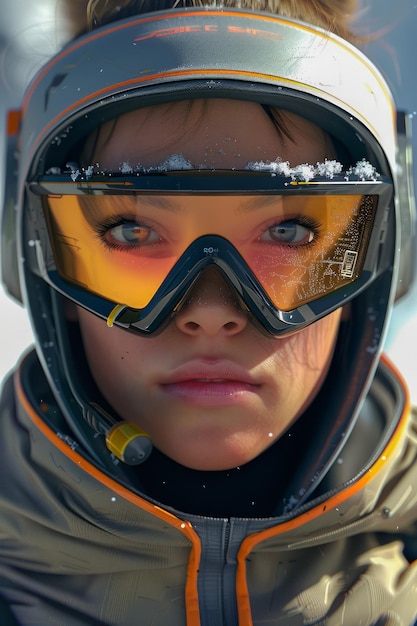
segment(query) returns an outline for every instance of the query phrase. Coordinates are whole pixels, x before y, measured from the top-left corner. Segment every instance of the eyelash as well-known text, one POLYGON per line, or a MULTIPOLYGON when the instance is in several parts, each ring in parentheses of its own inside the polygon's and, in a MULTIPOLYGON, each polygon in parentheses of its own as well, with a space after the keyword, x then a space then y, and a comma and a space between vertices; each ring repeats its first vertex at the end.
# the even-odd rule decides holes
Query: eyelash
MULTIPOLYGON (((131 217, 115 216, 111 216, 104 219, 94 227, 97 236, 102 244, 108 249, 126 252, 127 251, 131 252, 132 248, 127 245, 125 246, 117 242, 106 239, 106 236, 110 230, 124 224, 131 224, 136 221, 131 217)), ((265 228, 263 233, 267 233, 271 229, 285 222, 293 222, 313 232, 313 237, 311 241, 300 243, 283 242, 282 244, 289 248, 301 248, 316 244, 321 235, 323 228, 322 223, 312 217, 299 215, 279 222, 274 221, 265 228)), ((154 227, 144 221, 141 226, 151 229, 154 227)), ((157 245, 157 242, 149 242, 145 244, 148 248, 157 245)), ((277 245, 273 242, 262 242, 266 245, 277 245)))
MULTIPOLYGON (((116 216, 110 216, 106 218, 101 222, 95 225, 94 229, 99 240, 107 249, 125 252, 131 252, 133 247, 125 246, 115 241, 110 241, 105 237, 112 229, 125 224, 131 224, 136 222, 136 219, 132 217, 126 217, 118 215, 116 216)), ((144 220, 140 226, 151 229, 154 228, 144 220)), ((150 242, 145 244, 148 248, 158 244, 150 242)))
MULTIPOLYGON (((285 219, 280 222, 273 222, 267 226, 263 232, 265 233, 272 228, 286 222, 293 222, 313 232, 313 240, 303 243, 295 243, 293 244, 290 242, 283 244, 287 247, 294 248, 300 248, 315 245, 322 234, 323 228, 323 224, 314 218, 309 216, 300 215, 285 219)), ((268 244, 275 245, 271 242, 264 242, 268 244)))

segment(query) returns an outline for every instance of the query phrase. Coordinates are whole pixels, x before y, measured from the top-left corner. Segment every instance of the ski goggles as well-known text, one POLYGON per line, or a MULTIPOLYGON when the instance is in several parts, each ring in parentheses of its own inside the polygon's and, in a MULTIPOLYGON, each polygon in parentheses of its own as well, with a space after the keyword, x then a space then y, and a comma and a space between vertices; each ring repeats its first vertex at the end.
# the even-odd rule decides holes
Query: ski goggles
POLYGON ((48 234, 33 244, 38 270, 51 285, 79 304, 106 319, 109 325, 115 324, 145 333, 156 331, 175 313, 205 269, 212 266, 219 270, 238 298, 243 308, 269 332, 278 335, 306 325, 349 301, 382 270, 379 249, 388 227, 391 183, 381 178, 367 181, 338 176, 328 180, 299 181, 269 174, 239 172, 170 172, 164 175, 93 177, 85 181, 70 182, 64 176, 49 176, 29 184, 30 194, 45 222, 38 230, 48 234))

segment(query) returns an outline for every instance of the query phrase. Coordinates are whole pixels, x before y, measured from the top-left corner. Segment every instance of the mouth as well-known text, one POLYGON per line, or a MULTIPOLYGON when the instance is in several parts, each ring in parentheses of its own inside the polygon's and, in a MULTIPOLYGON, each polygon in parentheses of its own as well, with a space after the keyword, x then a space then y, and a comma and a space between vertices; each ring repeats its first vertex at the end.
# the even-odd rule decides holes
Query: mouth
POLYGON ((190 363, 185 367, 180 368, 172 373, 161 385, 163 392, 174 398, 195 404, 210 405, 225 405, 234 404, 244 401, 246 396, 258 393, 261 386, 247 371, 233 364, 227 363, 209 365, 201 363, 190 363))

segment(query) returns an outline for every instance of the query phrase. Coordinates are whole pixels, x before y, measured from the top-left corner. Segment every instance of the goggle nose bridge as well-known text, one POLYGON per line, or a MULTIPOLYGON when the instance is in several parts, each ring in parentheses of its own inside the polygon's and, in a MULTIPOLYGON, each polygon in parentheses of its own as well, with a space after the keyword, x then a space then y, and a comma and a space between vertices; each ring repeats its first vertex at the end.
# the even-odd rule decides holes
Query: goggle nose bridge
POLYGON ((190 282, 172 311, 175 313, 179 312, 191 299, 193 290, 197 288, 208 272, 213 271, 219 276, 226 286, 233 301, 233 305, 240 309, 246 314, 250 313, 250 309, 243 296, 244 291, 242 284, 233 268, 223 256, 218 256, 219 248, 215 246, 207 244, 206 238, 212 240, 208 243, 213 243, 213 238, 224 240, 227 244, 226 252, 228 252, 231 258, 230 248, 234 251, 237 256, 236 260, 241 259, 240 255, 233 245, 229 241, 218 235, 209 236, 203 235, 197 239, 191 244, 189 249, 196 245, 202 244, 202 251, 203 255, 199 262, 191 262, 190 264, 194 270, 190 282))
POLYGON ((254 278, 250 269, 233 244, 221 235, 201 235, 191 243, 178 260, 158 290, 156 297, 161 289, 165 292, 170 289, 170 284, 176 283, 175 291, 181 294, 178 301, 173 310, 177 310, 190 294, 192 290, 207 271, 212 269, 217 271, 239 304, 247 312, 249 307, 244 298, 245 286, 249 280, 253 284, 254 278), (243 283, 239 274, 246 279, 243 283))

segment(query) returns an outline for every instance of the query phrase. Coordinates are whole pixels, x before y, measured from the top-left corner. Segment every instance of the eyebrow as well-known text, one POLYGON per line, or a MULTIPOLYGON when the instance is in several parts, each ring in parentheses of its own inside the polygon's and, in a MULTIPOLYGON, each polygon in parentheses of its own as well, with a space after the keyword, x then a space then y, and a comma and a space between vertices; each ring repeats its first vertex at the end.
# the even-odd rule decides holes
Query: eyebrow
POLYGON ((269 194, 265 195, 263 194, 256 196, 252 196, 245 201, 242 201, 239 210, 239 212, 245 213, 267 207, 273 204, 278 204, 282 205, 282 201, 283 199, 282 195, 276 194, 269 194))
POLYGON ((141 203, 151 206, 177 213, 181 212, 183 209, 175 202, 171 198, 171 196, 157 195, 147 195, 137 194, 136 198, 137 197, 141 203))
MULTIPOLYGON (((250 198, 243 194, 212 194, 213 199, 220 198, 235 198, 239 199, 238 213, 244 214, 267 207, 273 204, 282 204, 282 195, 274 194, 251 195, 250 198)), ((146 195, 138 194, 137 196, 143 204, 171 212, 180 213, 185 210, 180 203, 182 197, 192 198, 194 194, 183 194, 164 196, 166 195, 146 195), (178 202, 174 201, 178 198, 178 202)), ((194 197, 198 203, 199 195, 211 196, 210 192, 206 194, 197 192, 194 197)))

